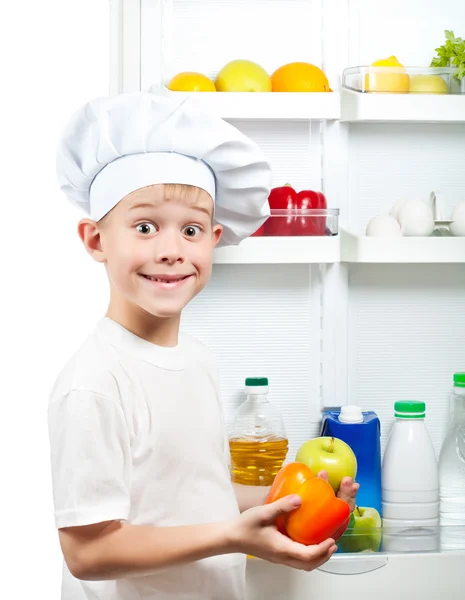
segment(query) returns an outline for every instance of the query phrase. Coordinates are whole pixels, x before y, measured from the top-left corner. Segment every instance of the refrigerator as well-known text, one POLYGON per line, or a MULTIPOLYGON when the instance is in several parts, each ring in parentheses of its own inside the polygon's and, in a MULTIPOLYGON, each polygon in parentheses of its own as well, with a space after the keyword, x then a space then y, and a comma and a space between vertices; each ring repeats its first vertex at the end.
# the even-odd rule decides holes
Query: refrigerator
MULTIPOLYGON (((417 0, 110 0, 110 94, 138 91, 184 95, 166 88, 173 75, 186 71, 201 72, 213 79, 225 64, 236 59, 254 60, 270 74, 283 64, 302 60, 322 68, 328 79, 332 93, 198 93, 203 103, 257 142, 272 165, 273 187, 289 183, 296 189, 322 190, 330 208, 339 209, 338 235, 307 237, 252 237, 238 246, 216 249, 211 283, 184 311, 181 328, 199 338, 215 353, 220 371, 222 400, 227 422, 244 397, 244 378, 264 375, 270 382, 270 399, 282 413, 290 444, 288 456, 291 460, 302 442, 319 435, 323 408, 354 404, 377 413, 381 422, 382 453, 394 422, 394 401, 407 399, 426 401, 426 424, 438 456, 446 432, 453 372, 465 370, 465 237, 368 237, 365 230, 372 216, 387 215, 398 199, 429 199, 432 192, 442 199, 444 219, 448 220, 455 206, 465 200, 465 93, 429 94, 364 93, 350 85, 351 73, 363 83, 363 68, 375 61, 392 55, 409 68, 429 66, 448 29, 465 38, 465 3, 461 0, 430 3, 417 0)), ((451 551, 336 555, 318 570, 307 574, 252 558, 247 564, 247 599, 322 600, 344 594, 348 597, 386 599, 458 600, 465 597, 465 539, 463 550, 451 551)))

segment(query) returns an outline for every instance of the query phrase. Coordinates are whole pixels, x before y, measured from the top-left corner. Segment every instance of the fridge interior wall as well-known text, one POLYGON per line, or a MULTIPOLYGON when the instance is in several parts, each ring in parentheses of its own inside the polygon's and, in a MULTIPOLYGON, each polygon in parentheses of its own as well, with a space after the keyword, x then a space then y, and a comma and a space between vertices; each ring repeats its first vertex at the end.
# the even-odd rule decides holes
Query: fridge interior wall
MULTIPOLYGON (((271 399, 282 410, 291 442, 289 459, 304 440, 319 434, 320 406, 356 403, 379 414, 382 422, 383 449, 393 420, 393 402, 400 399, 418 399, 427 401, 427 424, 438 452, 444 436, 452 372, 465 369, 465 272, 462 265, 216 265, 210 286, 188 307, 183 318, 183 328, 197 336, 215 352, 219 364, 226 418, 242 400, 244 377, 262 375, 270 377, 271 399)), ((386 3, 360 0, 141 0, 140 48, 123 48, 122 92, 166 84, 175 72, 195 70, 213 77, 227 61, 241 57, 256 61, 271 73, 276 67, 296 59, 311 62, 324 68, 333 89, 338 92, 344 67, 370 64, 373 60, 395 54, 404 65, 429 65, 435 48, 443 43, 445 28, 465 36, 465 3, 461 0, 445 0, 436 4, 415 0, 392 0, 386 3)), ((349 124, 327 121, 234 121, 234 125, 258 142, 273 166, 273 186, 288 182, 300 189, 307 186, 325 191, 330 207, 341 208, 340 224, 361 235, 373 215, 386 213, 398 197, 427 198, 431 190, 441 190, 445 195, 447 210, 465 197, 465 124, 349 124)), ((134 17, 129 0, 124 1, 128 27, 134 17)))

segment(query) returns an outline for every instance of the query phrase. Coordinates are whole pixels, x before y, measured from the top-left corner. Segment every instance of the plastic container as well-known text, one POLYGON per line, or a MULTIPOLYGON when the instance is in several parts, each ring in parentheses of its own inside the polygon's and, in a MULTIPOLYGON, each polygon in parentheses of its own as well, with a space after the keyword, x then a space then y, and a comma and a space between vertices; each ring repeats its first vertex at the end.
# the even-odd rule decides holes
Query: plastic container
POLYGON ((338 225, 339 209, 270 209, 270 216, 262 227, 253 236, 260 235, 271 237, 292 237, 303 236, 312 237, 333 236, 339 234, 338 225))
POLYGON ((279 412, 268 400, 268 378, 246 378, 246 400, 238 409, 235 414, 230 427, 229 442, 231 457, 231 476, 233 482, 247 485, 264 486, 271 485, 277 473, 280 469, 287 455, 288 449, 288 440, 286 436, 283 420, 279 412))
POLYGON ((342 86, 350 90, 362 93, 395 93, 436 94, 440 93, 447 94, 454 93, 455 89, 452 83, 452 77, 456 69, 449 67, 385 67, 360 66, 343 69, 342 86))
POLYGON ((323 412, 321 432, 321 436, 331 436, 341 439, 351 447, 357 459, 357 470, 356 481, 361 484, 357 495, 357 504, 361 507, 374 508, 382 515, 381 496, 381 460, 380 437, 380 422, 375 412, 371 411, 363 412, 359 406, 344 406, 339 410, 327 410, 323 412))
POLYGON ((452 526, 443 528, 443 533, 441 537, 441 548, 446 549, 456 549, 464 545, 460 535, 460 529, 465 528, 465 373, 455 373, 453 390, 450 401, 450 411, 448 427, 441 449, 439 461, 440 509, 440 526, 452 526))
POLYGON ((395 414, 396 420, 389 437, 382 462, 382 504, 384 536, 383 541, 386 550, 397 551, 409 551, 408 543, 415 539, 415 550, 433 551, 439 548, 438 526, 439 522, 439 483, 437 462, 433 445, 425 425, 425 403, 414 401, 395 402, 395 414), (422 535, 415 536, 416 531, 422 535))

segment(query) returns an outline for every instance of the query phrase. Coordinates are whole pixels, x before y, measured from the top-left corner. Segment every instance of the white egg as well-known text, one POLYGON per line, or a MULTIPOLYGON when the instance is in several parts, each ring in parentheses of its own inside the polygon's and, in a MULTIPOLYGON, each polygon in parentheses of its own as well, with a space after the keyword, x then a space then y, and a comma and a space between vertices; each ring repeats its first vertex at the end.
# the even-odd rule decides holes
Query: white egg
POLYGON ((369 222, 366 229, 366 235, 372 237, 401 237, 401 229, 397 220, 393 217, 389 215, 380 215, 372 218, 369 222))
POLYGON ((398 221, 401 227, 402 235, 407 236, 430 236, 434 229, 434 217, 432 207, 424 201, 412 199, 405 202, 401 207, 398 213, 398 221))
POLYGON ((455 206, 451 216, 453 222, 450 225, 450 230, 453 235, 459 237, 465 236, 465 202, 463 201, 455 206))
POLYGON ((450 224, 449 229, 453 236, 458 237, 465 237, 465 220, 455 221, 450 224))
POLYGON ((402 198, 396 201, 393 205, 391 209, 389 214, 395 218, 397 219, 400 208, 404 205, 407 200, 408 199, 402 198))

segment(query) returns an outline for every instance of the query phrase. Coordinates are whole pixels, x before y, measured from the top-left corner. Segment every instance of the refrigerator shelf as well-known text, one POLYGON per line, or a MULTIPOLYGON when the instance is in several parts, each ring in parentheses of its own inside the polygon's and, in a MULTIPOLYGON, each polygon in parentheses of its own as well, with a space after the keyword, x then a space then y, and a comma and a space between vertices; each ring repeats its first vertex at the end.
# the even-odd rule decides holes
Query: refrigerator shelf
POLYGON ((465 94, 415 94, 365 93, 355 91, 341 87, 341 122, 427 122, 450 123, 465 123, 465 94))
POLYGON ((214 264, 299 264, 322 263, 332 263, 339 262, 340 253, 339 248, 339 236, 303 237, 297 236, 293 237, 250 237, 237 246, 231 246, 214 250, 214 264))
POLYGON ((172 92, 165 87, 161 89, 152 85, 150 92, 177 98, 181 100, 193 94, 200 99, 209 110, 214 111, 221 117, 230 120, 289 120, 293 121, 306 120, 336 120, 340 118, 340 95, 334 92, 318 93, 243 92, 172 92))
POLYGON ((411 237, 389 238, 379 238, 363 236, 357 236, 345 230, 341 230, 341 262, 356 263, 465 263, 465 237, 411 237))
POLYGON ((441 263, 465 263, 465 237, 425 237, 378 238, 355 235, 344 229, 340 229, 340 234, 335 236, 307 237, 250 237, 237 246, 231 246, 214 250, 214 264, 315 264, 344 262, 345 263, 390 263, 394 264, 441 263))

